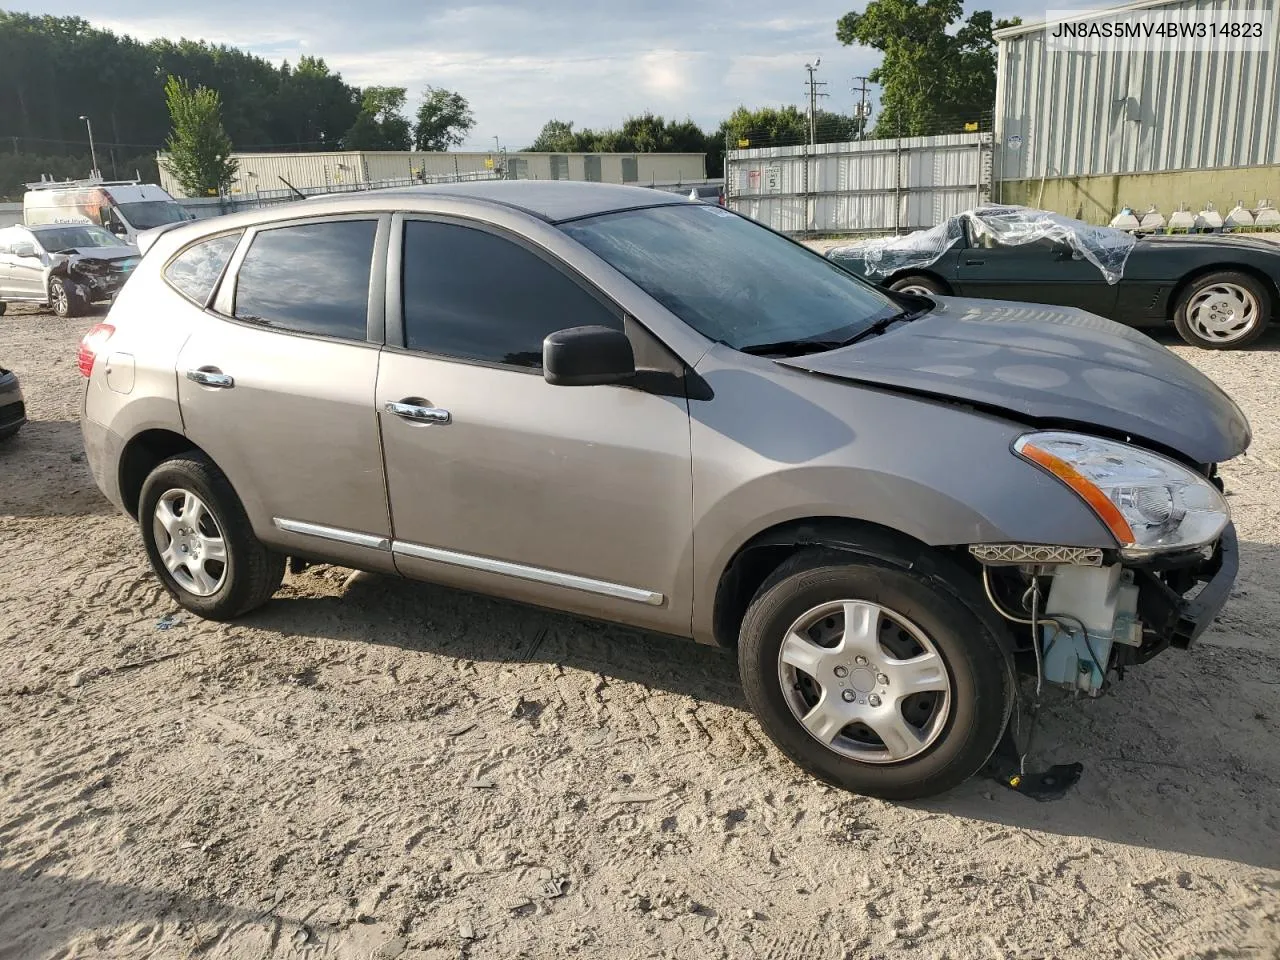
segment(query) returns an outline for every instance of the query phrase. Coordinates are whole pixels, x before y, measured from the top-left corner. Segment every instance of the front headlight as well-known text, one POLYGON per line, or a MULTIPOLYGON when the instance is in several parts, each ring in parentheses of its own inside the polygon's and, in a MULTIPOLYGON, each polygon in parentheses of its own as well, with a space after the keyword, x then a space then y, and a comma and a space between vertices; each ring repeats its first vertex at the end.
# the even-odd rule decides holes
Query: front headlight
POLYGON ((1014 443, 1013 451, 1063 482, 1088 504, 1116 537, 1122 557, 1138 559, 1162 552, 1199 548, 1216 540, 1230 519, 1229 508, 1221 494, 1207 479, 1171 459, 1127 444, 1071 432, 1049 431, 1025 434, 1014 443))

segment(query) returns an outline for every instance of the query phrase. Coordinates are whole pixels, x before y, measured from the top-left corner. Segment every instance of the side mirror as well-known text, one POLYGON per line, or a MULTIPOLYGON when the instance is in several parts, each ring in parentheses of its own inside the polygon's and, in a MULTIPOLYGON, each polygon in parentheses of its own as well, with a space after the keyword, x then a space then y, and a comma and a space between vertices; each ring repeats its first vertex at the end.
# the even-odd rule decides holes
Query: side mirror
POLYGON ((543 368, 545 380, 552 385, 577 386, 621 383, 635 376, 634 351, 624 332, 601 326, 581 326, 553 332, 545 338, 543 346, 543 368))
POLYGON ((21 242, 14 245, 12 249, 13 255, 20 258, 37 258, 38 255, 33 244, 29 242, 21 242))

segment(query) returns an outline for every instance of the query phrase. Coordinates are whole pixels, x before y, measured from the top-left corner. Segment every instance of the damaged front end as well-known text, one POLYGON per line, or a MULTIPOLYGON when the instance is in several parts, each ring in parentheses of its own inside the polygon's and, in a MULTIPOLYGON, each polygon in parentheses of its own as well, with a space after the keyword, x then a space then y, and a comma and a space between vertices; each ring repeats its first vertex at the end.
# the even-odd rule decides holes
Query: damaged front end
POLYGON ((62 278, 72 293, 85 303, 95 303, 113 300, 139 262, 140 256, 136 251, 130 250, 123 255, 103 256, 103 250, 91 248, 93 253, 71 250, 53 255, 50 276, 62 278))
POLYGON ((1062 431, 1045 431, 1022 435, 1012 447, 1015 453, 1060 481, 1090 507, 1116 540, 1115 549, 1025 544, 976 544, 969 551, 981 563, 988 599, 1003 617, 1029 627, 1023 651, 1034 653, 1038 680, 1095 697, 1103 691, 1111 671, 1147 661, 1170 646, 1186 648, 1204 631, 1224 606, 1239 567, 1236 539, 1216 466, 1199 470, 1149 450, 1110 440, 1062 431))
POLYGON ((1238 551, 1234 527, 1228 523, 1214 543, 1204 549, 1127 562, 1117 551, 1023 544, 971 545, 970 552, 982 565, 988 599, 1002 616, 1022 626, 1014 631, 1018 653, 1031 654, 1042 682, 1095 698, 1105 690, 1110 673, 1147 661, 1169 647, 1186 648, 1204 632, 1224 606, 1238 571, 1238 551))

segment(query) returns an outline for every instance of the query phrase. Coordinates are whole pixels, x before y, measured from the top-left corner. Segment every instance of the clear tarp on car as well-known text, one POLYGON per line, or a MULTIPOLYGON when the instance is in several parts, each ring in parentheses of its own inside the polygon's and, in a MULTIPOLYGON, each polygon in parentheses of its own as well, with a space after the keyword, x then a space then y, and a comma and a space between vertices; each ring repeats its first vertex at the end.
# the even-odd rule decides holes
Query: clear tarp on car
POLYGON ((1125 265, 1136 240, 1132 235, 1107 227, 1097 227, 1052 212, 1020 206, 992 204, 963 212, 932 228, 900 236, 873 239, 832 249, 826 256, 836 259, 864 260, 864 271, 868 277, 885 276, 907 270, 922 269, 934 263, 949 249, 964 239, 964 226, 967 222, 974 241, 980 244, 984 237, 1001 246, 1016 246, 1047 239, 1068 246, 1074 258, 1086 260, 1099 269, 1108 284, 1114 284, 1122 278, 1125 265))

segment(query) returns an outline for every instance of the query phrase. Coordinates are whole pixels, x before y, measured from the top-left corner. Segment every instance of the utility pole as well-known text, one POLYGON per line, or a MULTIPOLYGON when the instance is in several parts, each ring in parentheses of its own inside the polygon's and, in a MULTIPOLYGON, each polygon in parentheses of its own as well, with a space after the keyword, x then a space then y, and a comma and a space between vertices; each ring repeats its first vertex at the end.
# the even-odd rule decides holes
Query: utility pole
POLYGON ((818 89, 827 85, 824 81, 815 81, 815 75, 821 63, 821 57, 817 57, 812 64, 804 64, 809 76, 807 83, 809 95, 809 145, 816 145, 816 124, 817 102, 819 96, 829 96, 818 89))
POLYGON ((868 106, 867 101, 868 89, 867 85, 868 77, 858 76, 852 79, 860 82, 859 86, 852 87, 850 91, 861 94, 857 112, 859 120, 859 140, 864 140, 868 115, 868 106))
POLYGON ((90 118, 86 115, 82 115, 78 118, 85 122, 87 127, 91 156, 92 166, 91 177, 98 177, 99 173, 90 118))

